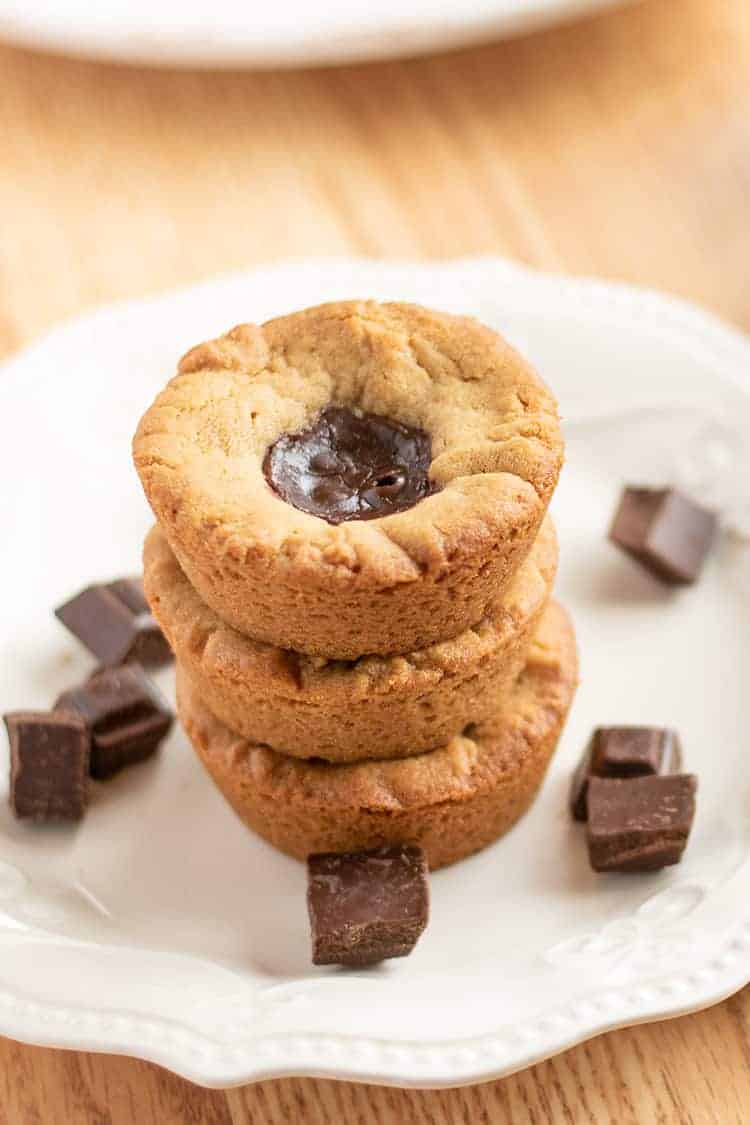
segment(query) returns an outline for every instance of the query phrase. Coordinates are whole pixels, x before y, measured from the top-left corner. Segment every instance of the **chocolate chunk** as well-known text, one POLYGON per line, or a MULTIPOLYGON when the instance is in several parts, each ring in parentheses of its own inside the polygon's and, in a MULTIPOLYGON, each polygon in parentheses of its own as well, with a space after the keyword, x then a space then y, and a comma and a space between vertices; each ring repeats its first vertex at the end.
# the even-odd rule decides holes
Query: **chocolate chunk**
POLYGON ((140 580, 135 578, 125 578, 106 584, 89 586, 72 599, 55 610, 56 617, 105 665, 116 665, 132 660, 149 667, 165 664, 172 658, 168 644, 148 607, 140 580))
POLYGON ((697 781, 694 775, 671 775, 616 779, 593 777, 589 781, 588 802, 588 829, 587 836, 590 862, 593 870, 630 872, 651 871, 680 862, 694 818, 697 781))
POLYGON ((661 728, 637 726, 599 727, 594 732, 582 759, 573 776, 570 791, 570 806, 573 816, 579 820, 587 820, 587 792, 590 776, 623 778, 643 775, 676 773, 681 767, 681 750, 678 736, 675 731, 661 728))
POLYGON ((388 846, 358 853, 313 855, 308 858, 308 908, 312 932, 313 963, 364 966, 389 958, 405 956, 411 952, 428 919, 428 892, 426 860, 421 850, 415 847, 388 846))
POLYGON ((569 792, 569 808, 574 819, 582 821, 587 820, 587 797, 589 781, 591 774, 591 744, 590 742, 572 776, 569 792))
POLYGON ((150 613, 150 608, 145 596, 142 579, 138 577, 128 577, 115 580, 107 584, 105 588, 111 593, 135 615, 150 613))
POLYGON ((10 805, 17 818, 30 818, 37 821, 60 820, 79 820, 83 815, 87 804, 90 736, 85 722, 78 716, 48 712, 18 711, 3 716, 10 741, 10 805))
POLYGON ((718 523, 716 515, 673 489, 654 490, 642 488, 625 487, 609 535, 611 541, 623 549, 660 579, 670 584, 691 584, 697 579, 716 534, 718 523))
POLYGON ((431 437, 422 430, 370 413, 356 413, 346 407, 330 406, 323 410, 311 427, 298 433, 282 435, 267 451, 263 467, 268 484, 289 504, 335 525, 348 520, 368 520, 408 509, 435 490, 428 477, 431 460, 431 437))
POLYGON ((97 779, 107 779, 124 767, 141 761, 153 754, 170 729, 174 717, 166 703, 137 664, 99 670, 82 686, 62 693, 55 704, 55 710, 77 714, 85 721, 91 733, 91 749, 90 768, 91 776, 97 779))

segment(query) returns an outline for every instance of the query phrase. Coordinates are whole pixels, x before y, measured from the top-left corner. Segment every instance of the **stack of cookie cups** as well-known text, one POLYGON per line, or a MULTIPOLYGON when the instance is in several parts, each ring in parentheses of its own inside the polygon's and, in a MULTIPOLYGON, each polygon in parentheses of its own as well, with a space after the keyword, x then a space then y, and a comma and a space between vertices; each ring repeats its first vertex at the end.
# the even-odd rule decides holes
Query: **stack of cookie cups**
MULTIPOLYGON (((148 601, 176 655, 178 712, 193 746, 221 791, 247 825, 284 852, 303 859, 311 853, 360 850, 388 843, 418 843, 434 869, 473 853, 503 834, 531 804, 557 743, 578 682, 575 637, 567 613, 551 597, 559 550, 548 507, 561 467, 563 450, 554 399, 534 371, 498 334, 474 321, 408 305, 348 302, 321 306, 256 326, 246 325, 191 351, 142 420, 134 441, 134 460, 158 524, 145 540, 144 579, 148 601), (384 478, 383 500, 372 501, 351 433, 386 433, 391 425, 399 434, 401 462, 384 478), (414 434, 428 451, 423 488, 403 452, 414 434), (326 464, 306 457, 307 437, 317 427, 327 442, 326 464)), ((361 457, 373 457, 368 436, 361 457)))

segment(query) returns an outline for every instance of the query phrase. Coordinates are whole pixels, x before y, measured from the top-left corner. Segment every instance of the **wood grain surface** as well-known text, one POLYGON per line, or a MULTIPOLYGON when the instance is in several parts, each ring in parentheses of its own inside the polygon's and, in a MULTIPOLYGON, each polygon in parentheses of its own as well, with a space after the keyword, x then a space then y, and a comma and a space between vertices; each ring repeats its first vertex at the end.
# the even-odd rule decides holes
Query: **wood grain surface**
MULTIPOLYGON (((237 74, 147 71, 96 65, 0 49, 0 353, 8 354, 59 320, 103 301, 150 292, 262 261, 315 254, 433 257, 500 252, 548 269, 624 278, 670 289, 702 302, 739 324, 750 328, 750 5, 747 0, 645 0, 639 5, 529 38, 436 58, 316 72, 237 74)), ((504 1081, 456 1091, 410 1092, 311 1080, 268 1082, 228 1092, 205 1091, 135 1060, 43 1050, 0 1041, 0 1123, 60 1125, 325 1122, 428 1123, 747 1123, 750 1119, 750 990, 710 1010, 677 1020, 608 1034, 504 1081)))

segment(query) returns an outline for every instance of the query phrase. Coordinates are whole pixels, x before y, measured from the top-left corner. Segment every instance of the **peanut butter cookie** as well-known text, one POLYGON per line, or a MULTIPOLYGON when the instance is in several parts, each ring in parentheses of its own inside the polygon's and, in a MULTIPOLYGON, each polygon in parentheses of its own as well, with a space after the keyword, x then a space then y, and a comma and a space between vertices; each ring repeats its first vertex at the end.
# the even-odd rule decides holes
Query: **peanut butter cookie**
POLYGON ((302 761, 245 740, 213 716, 184 675, 178 671, 178 712, 190 739, 217 785, 246 824, 281 850, 302 859, 311 853, 355 851, 393 843, 411 843, 425 849, 431 869, 452 863, 484 847, 510 828, 534 799, 560 735, 577 685, 577 655, 573 627, 562 607, 552 601, 530 646, 525 670, 492 717, 470 727, 439 749, 405 759, 345 764, 302 761))
POLYGON ((134 440, 134 459, 149 501, 185 574, 207 604, 236 629, 278 647, 334 659, 413 651, 456 635, 479 622, 530 550, 558 478, 563 449, 554 399, 537 375, 501 336, 475 321, 410 305, 352 301, 321 306, 255 326, 245 325, 186 354, 176 375, 143 417, 134 440))
POLYGON ((234 731, 296 757, 344 761, 387 758, 418 753, 447 742, 469 722, 483 719, 497 709, 497 699, 514 683, 525 662, 527 648, 549 598, 557 566, 557 542, 551 518, 547 518, 528 557, 482 621, 449 640, 404 655, 363 657, 351 663, 301 655, 250 639, 226 624, 202 601, 181 570, 161 530, 156 526, 147 537, 144 552, 144 578, 148 599, 182 669, 208 707, 234 731))

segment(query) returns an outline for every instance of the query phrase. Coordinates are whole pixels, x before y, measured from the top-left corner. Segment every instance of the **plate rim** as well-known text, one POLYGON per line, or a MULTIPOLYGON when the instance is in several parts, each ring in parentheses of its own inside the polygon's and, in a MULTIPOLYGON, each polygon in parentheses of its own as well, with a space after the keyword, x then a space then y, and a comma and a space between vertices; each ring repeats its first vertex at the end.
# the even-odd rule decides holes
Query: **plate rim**
MULTIPOLYGON (((586 995, 507 1031, 439 1043, 394 1042, 364 1036, 282 1032, 244 1036, 238 1044, 225 1044, 164 1018, 82 1007, 61 1007, 9 990, 0 991, 0 1034, 35 1045, 124 1054, 162 1065, 178 1075, 206 1086, 220 1088, 285 1076, 325 1077, 413 1088, 442 1088, 492 1080, 515 1072, 609 1030, 697 1011, 727 997, 750 982, 750 912, 738 916, 719 944, 688 968, 586 995)), ((0 365, 0 395, 26 378, 26 363, 38 365, 84 322, 91 326, 102 319, 119 318, 222 283, 234 284, 267 275, 340 266, 348 270, 468 274, 474 283, 486 284, 487 277, 564 291, 567 301, 603 316, 637 314, 673 343, 677 329, 709 352, 722 372, 746 390, 750 385, 750 340, 739 330, 683 299, 631 284, 545 273, 503 258, 486 257, 416 263, 331 257, 262 265, 151 296, 109 304, 57 326, 0 365)), ((750 856, 731 877, 747 888, 750 884, 750 856)))
POLYGON ((481 11, 462 15, 461 20, 444 15, 436 20, 413 23, 408 20, 408 7, 401 7, 387 25, 361 33, 354 23, 333 29, 328 35, 321 28, 311 37, 309 27, 299 26, 295 37, 279 29, 275 36, 253 33, 250 27, 228 29, 224 38, 215 35, 215 26, 179 33, 169 42, 147 27, 136 28, 124 21, 108 30, 98 28, 84 18, 73 21, 43 6, 34 10, 16 0, 0 0, 0 37, 19 47, 83 58, 136 65, 211 68, 246 66, 263 68, 354 64, 478 46, 495 38, 513 37, 636 1, 637 0, 529 0, 508 10, 508 0, 485 0, 481 11))
POLYGON ((746 919, 708 960, 686 973, 678 972, 659 977, 649 988, 641 982, 595 994, 569 1006, 554 1009, 518 1029, 514 1040, 505 1035, 466 1038, 447 1044, 425 1046, 409 1042, 393 1042, 361 1036, 279 1033, 251 1037, 240 1047, 218 1046, 210 1037, 175 1026, 172 1021, 108 1011, 59 1007, 17 997, 5 989, 0 995, 0 1035, 35 1046, 124 1055, 160 1065, 183 1078, 206 1087, 221 1089, 285 1077, 309 1077, 362 1082, 411 1089, 435 1089, 465 1086, 506 1077, 556 1055, 605 1032, 696 1012, 720 1002, 747 985, 750 975, 750 917, 746 919), (26 1031, 24 1024, 36 1018, 35 1031, 26 1031), (23 1023, 11 1022, 14 1009, 23 1023), (693 987, 689 1001, 684 993, 693 987))

